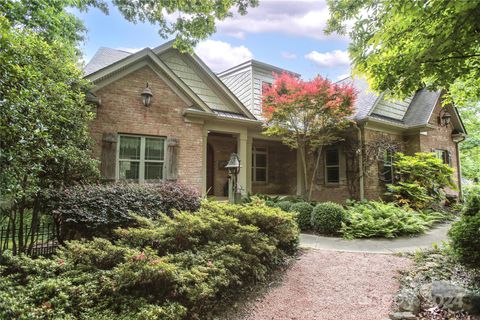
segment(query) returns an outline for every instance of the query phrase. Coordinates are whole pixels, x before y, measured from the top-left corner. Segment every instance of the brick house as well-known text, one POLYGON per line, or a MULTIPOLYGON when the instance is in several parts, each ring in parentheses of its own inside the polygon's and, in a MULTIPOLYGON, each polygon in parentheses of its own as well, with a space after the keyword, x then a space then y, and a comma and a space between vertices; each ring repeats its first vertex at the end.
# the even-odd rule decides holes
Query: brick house
MULTIPOLYGON (((196 55, 182 54, 172 47, 172 41, 152 49, 146 48, 134 54, 102 47, 85 67, 85 77, 95 85, 87 97, 95 106, 96 117, 91 125, 91 133, 95 143, 94 156, 101 160, 101 173, 106 180, 127 180, 141 182, 163 180, 175 180, 195 187, 204 194, 224 197, 229 176, 224 168, 232 152, 238 152, 242 166, 238 177, 239 185, 243 192, 271 194, 300 194, 303 183, 297 152, 288 148, 278 139, 262 135, 261 102, 262 86, 274 82, 273 73, 287 72, 297 74, 271 65, 252 60, 215 75, 196 55), (141 95, 147 85, 152 95, 150 103, 145 105, 141 95)), ((348 198, 378 198, 383 194, 392 172, 389 157, 394 147, 407 153, 423 151, 434 152, 455 169, 455 179, 460 191, 460 170, 458 143, 464 140, 466 133, 456 108, 450 106, 442 109, 440 105, 441 93, 420 90, 412 97, 403 101, 391 101, 370 91, 364 80, 348 78, 344 80, 352 84, 358 91, 353 127, 345 133, 345 140, 324 150, 319 171, 315 178, 313 199, 342 202, 348 198), (374 150, 386 146, 381 153, 369 158, 367 148, 374 150), (443 119, 446 112, 452 117, 448 124, 443 119)))

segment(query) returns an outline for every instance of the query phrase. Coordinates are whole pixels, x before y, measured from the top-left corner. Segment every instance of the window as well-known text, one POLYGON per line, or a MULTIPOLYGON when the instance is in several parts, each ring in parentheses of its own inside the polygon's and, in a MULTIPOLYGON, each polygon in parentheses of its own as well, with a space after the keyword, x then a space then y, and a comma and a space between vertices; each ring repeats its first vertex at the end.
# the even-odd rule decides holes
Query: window
POLYGON ((450 154, 448 150, 436 149, 434 151, 437 157, 438 158, 442 160, 444 164, 445 164, 451 165, 450 154))
POLYGON ((267 182, 267 174, 268 170, 267 159, 267 149, 264 147, 254 147, 252 154, 252 178, 253 182, 267 182))
POLYGON ((326 149, 325 158, 325 171, 326 183, 339 183, 340 181, 340 172, 339 153, 339 149, 337 148, 328 148, 326 149))
POLYGON ((165 138, 157 137, 148 137, 128 135, 119 135, 118 160, 118 179, 123 180, 142 182, 152 180, 163 180, 165 153, 165 138))
POLYGON ((261 87, 262 91, 261 90, 262 94, 262 97, 265 93, 266 89, 271 87, 272 85, 273 84, 268 82, 262 81, 262 89, 261 87))
POLYGON ((382 167, 380 179, 386 183, 392 183, 393 181, 394 172, 393 165, 393 161, 394 151, 392 150, 385 150, 383 156, 383 165, 382 167))

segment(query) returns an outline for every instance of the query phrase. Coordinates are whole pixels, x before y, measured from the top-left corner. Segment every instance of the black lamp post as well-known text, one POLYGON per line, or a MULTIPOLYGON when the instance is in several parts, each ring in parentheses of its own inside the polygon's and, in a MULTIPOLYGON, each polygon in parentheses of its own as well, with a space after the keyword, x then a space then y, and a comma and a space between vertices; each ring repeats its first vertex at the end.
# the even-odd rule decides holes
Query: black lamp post
POLYGON ((151 99, 153 95, 151 90, 149 87, 149 85, 147 81, 146 87, 141 94, 144 106, 147 107, 149 107, 151 103, 151 99))
POLYGON ((230 157, 230 159, 228 163, 225 167, 227 170, 229 174, 229 190, 228 195, 230 204, 231 203, 236 203, 237 197, 237 177, 240 171, 241 166, 240 164, 240 160, 237 154, 236 153, 232 153, 230 157))

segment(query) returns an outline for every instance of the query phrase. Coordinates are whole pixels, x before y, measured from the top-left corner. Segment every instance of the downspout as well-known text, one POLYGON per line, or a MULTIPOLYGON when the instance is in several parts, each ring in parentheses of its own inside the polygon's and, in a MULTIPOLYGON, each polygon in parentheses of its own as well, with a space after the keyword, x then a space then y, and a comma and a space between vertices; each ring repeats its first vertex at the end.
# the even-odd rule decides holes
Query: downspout
POLYGON ((457 174, 459 193, 459 199, 462 203, 463 202, 463 198, 462 181, 462 177, 461 164, 459 148, 459 143, 463 142, 466 138, 465 136, 461 136, 463 137, 459 140, 454 141, 456 146, 456 150, 457 166, 457 174))
POLYGON ((359 191, 360 201, 362 201, 365 199, 364 184, 363 160, 363 136, 361 128, 355 122, 354 127, 357 131, 357 135, 358 143, 360 147, 358 156, 359 158, 359 191))

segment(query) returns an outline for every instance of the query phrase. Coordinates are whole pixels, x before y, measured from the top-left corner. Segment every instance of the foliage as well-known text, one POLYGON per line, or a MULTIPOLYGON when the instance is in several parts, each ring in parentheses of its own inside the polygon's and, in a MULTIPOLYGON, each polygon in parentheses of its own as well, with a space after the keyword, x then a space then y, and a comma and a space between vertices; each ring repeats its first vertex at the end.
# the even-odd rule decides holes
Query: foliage
POLYGON ((449 232, 449 237, 452 239, 451 246, 455 255, 465 264, 472 266, 479 267, 480 265, 480 189, 477 188, 468 194, 463 212, 460 221, 455 222, 449 232))
POLYGON ((338 133, 349 125, 348 116, 353 115, 353 105, 356 95, 353 88, 346 84, 342 85, 332 82, 319 76, 310 81, 304 81, 292 75, 285 73, 276 77, 272 86, 264 88, 264 93, 262 99, 263 114, 266 122, 264 133, 270 136, 280 136, 283 143, 291 148, 300 150, 305 185, 303 191, 310 199, 313 181, 318 165, 321 153, 321 147, 341 140, 338 133), (307 152, 316 152, 316 160, 311 179, 310 188, 308 184, 307 163, 307 152))
POLYGON ((476 1, 453 1, 445 0, 423 1, 406 1, 388 0, 384 1, 364 0, 328 0, 331 17, 328 22, 327 32, 346 33, 346 25, 353 21, 353 27, 348 33, 351 40, 349 50, 356 72, 365 74, 373 90, 382 92, 387 90, 398 97, 413 95, 419 88, 426 87, 431 90, 446 90, 449 94, 447 102, 454 102, 458 105, 467 105, 480 99, 480 61, 478 25, 477 18, 480 14, 480 3, 476 1))
POLYGON ((311 224, 314 230, 319 232, 323 234, 334 234, 338 233, 342 225, 342 223, 345 217, 345 212, 344 208, 340 205, 332 202, 323 202, 325 203, 320 203, 314 207, 311 218, 311 224))
POLYGON ((287 200, 283 200, 278 202, 275 204, 275 207, 279 208, 284 211, 288 212, 291 211, 291 206, 292 208, 293 203, 287 200))
POLYGON ((310 230, 312 226, 311 222, 312 212, 314 207, 310 204, 306 202, 297 202, 299 203, 294 203, 290 208, 291 213, 292 212, 296 212, 297 214, 296 219, 299 226, 300 230, 310 230))
POLYGON ((174 210, 194 212, 200 207, 200 198, 198 192, 192 188, 181 184, 170 182, 165 182, 158 184, 148 184, 144 185, 132 184, 80 185, 55 192, 48 200, 50 209, 56 219, 61 222, 65 233, 70 232, 89 238, 93 236, 111 236, 111 231, 118 227, 126 227, 135 223, 135 219, 131 213, 147 218, 158 219, 161 214, 172 215, 174 210))
POLYGON ((163 221, 140 219, 138 228, 118 229, 119 240, 114 243, 98 238, 88 242, 71 241, 52 259, 39 258, 35 260, 22 256, 4 256, 0 266, 0 318, 5 319, 146 319, 210 319, 214 310, 223 299, 236 293, 240 288, 261 280, 282 262, 288 250, 295 251, 298 232, 293 216, 278 209, 264 206, 242 206, 204 201, 201 208, 196 214, 181 211, 172 217, 165 217, 163 221))
POLYGON ((387 185, 388 190, 387 195, 394 199, 398 204, 411 206, 413 208, 424 208, 433 201, 439 202, 444 199, 443 189, 447 187, 456 188, 452 180, 453 169, 449 166, 445 164, 432 153, 417 153, 413 156, 408 156, 401 153, 396 153, 394 161, 396 180, 394 184, 387 185))
POLYGON ((349 239, 356 238, 365 238, 378 237, 393 238, 402 235, 418 234, 424 232, 429 224, 416 212, 406 207, 400 207, 392 203, 386 203, 379 201, 371 201, 367 202, 351 202, 348 207, 345 221, 342 225, 341 230, 344 237, 349 239))
POLYGON ((462 118, 462 121, 468 133, 465 141, 459 144, 462 169, 462 176, 472 180, 476 179, 480 181, 480 103, 462 107, 459 111, 462 118))
MULTIPOLYGON (((88 87, 87 81, 82 80, 82 72, 77 66, 77 55, 74 47, 62 39, 46 41, 39 32, 24 27, 19 29, 17 24, 0 16, 0 104, 0 167, 0 192, 5 201, 2 207, 2 215, 8 215, 10 219, 9 224, 23 226, 26 215, 31 213, 33 230, 39 219, 40 213, 44 211, 43 193, 50 189, 67 186, 79 181, 87 181, 98 176, 97 163, 91 158, 90 139, 88 132, 88 124, 91 117, 90 107, 85 102, 84 92, 88 87)), ((26 237, 19 231, 14 246, 14 250, 22 251, 26 249, 26 237)), ((52 21, 57 17, 53 14, 52 21)))

